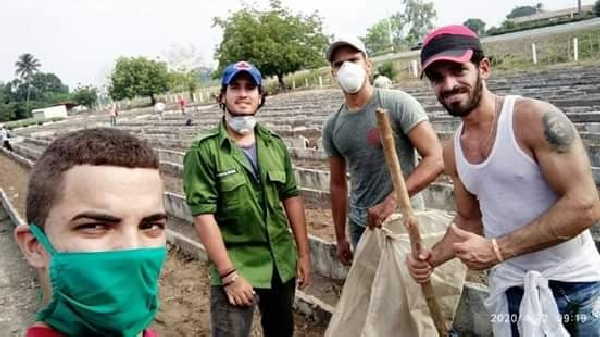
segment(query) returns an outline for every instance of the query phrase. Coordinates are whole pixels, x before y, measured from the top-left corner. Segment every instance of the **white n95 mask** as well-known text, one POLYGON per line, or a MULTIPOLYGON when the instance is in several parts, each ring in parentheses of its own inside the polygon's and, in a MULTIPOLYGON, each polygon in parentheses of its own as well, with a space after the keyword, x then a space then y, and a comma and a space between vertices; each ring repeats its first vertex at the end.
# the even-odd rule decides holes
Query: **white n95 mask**
POLYGON ((336 79, 342 89, 345 93, 354 94, 358 92, 361 88, 365 80, 366 76, 366 72, 362 66, 349 62, 344 62, 336 74, 336 79))

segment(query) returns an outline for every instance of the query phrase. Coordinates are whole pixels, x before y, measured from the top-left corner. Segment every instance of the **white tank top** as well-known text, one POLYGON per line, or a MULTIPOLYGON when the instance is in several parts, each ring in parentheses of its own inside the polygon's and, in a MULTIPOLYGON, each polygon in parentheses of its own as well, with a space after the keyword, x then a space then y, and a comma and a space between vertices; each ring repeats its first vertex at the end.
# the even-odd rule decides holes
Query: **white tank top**
MULTIPOLYGON (((478 198, 482 215, 484 236, 488 238, 499 237, 523 227, 541 215, 557 201, 557 196, 544 179, 540 168, 533 159, 522 151, 518 144, 513 131, 513 109, 518 96, 506 96, 498 122, 496 138, 489 156, 481 164, 472 164, 467 161, 462 150, 460 138, 464 125, 462 122, 455 135, 454 145, 456 165, 459 177, 469 192, 478 198)), ((572 240, 542 250, 508 259, 507 263, 526 272, 532 270, 540 271, 568 262, 564 266, 576 273, 583 272, 600 273, 600 257, 592 239, 590 231, 586 230, 572 240), (583 255, 590 259, 582 259, 583 255)))

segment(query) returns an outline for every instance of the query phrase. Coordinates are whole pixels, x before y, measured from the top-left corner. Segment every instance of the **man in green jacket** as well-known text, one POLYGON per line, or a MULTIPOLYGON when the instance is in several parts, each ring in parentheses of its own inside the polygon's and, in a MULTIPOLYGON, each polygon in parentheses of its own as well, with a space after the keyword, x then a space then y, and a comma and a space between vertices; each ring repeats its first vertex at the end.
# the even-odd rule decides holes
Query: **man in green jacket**
POLYGON ((195 228, 211 261, 211 320, 213 337, 246 337, 250 333, 255 304, 260 308, 262 326, 267 337, 293 336, 293 319, 292 308, 297 277, 301 289, 310 283, 310 261, 303 203, 296 185, 290 156, 281 137, 256 124, 255 113, 265 103, 259 70, 245 61, 240 61, 225 68, 222 80, 222 88, 218 100, 225 113, 217 128, 201 136, 186 154, 184 160, 184 191, 194 219, 195 228))

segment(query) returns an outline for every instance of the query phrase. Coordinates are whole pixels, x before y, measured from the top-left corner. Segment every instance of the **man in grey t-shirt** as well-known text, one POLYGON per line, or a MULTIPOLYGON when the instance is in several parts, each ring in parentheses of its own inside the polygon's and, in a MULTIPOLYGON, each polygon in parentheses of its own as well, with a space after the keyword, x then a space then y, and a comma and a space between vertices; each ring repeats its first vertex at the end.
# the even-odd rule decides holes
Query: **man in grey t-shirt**
MULTIPOLYGON (((369 80, 372 72, 372 63, 368 58, 364 44, 355 38, 337 39, 330 45, 327 54, 331 67, 332 74, 344 92, 345 100, 339 111, 331 114, 324 124, 322 137, 324 150, 329 155, 330 175, 330 187, 332 210, 334 220, 338 258, 345 264, 350 264, 352 256, 345 231, 347 217, 353 247, 357 244, 366 226, 379 227, 384 220, 395 211, 397 205, 390 174, 385 161, 374 111, 379 107, 387 109, 395 132, 396 146, 400 163, 404 173, 409 194, 413 196, 433 181, 443 171, 442 147, 421 105, 411 96, 403 92, 395 90, 374 89, 369 80), (347 198, 346 170, 350 172, 352 190, 349 205, 347 198), (422 159, 416 164, 416 151, 422 159)), ((418 200, 413 200, 413 204, 419 206, 418 200)))

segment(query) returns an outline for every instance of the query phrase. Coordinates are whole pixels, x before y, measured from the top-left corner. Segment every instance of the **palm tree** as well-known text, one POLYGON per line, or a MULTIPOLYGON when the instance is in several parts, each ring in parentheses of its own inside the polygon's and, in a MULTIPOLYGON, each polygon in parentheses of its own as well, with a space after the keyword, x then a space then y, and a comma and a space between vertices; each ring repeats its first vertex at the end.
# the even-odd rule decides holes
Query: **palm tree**
POLYGON ((27 82, 28 82, 27 103, 29 102, 31 83, 32 77, 34 73, 38 71, 41 66, 39 60, 29 53, 25 53, 20 56, 19 57, 15 64, 16 68, 16 75, 27 82))

